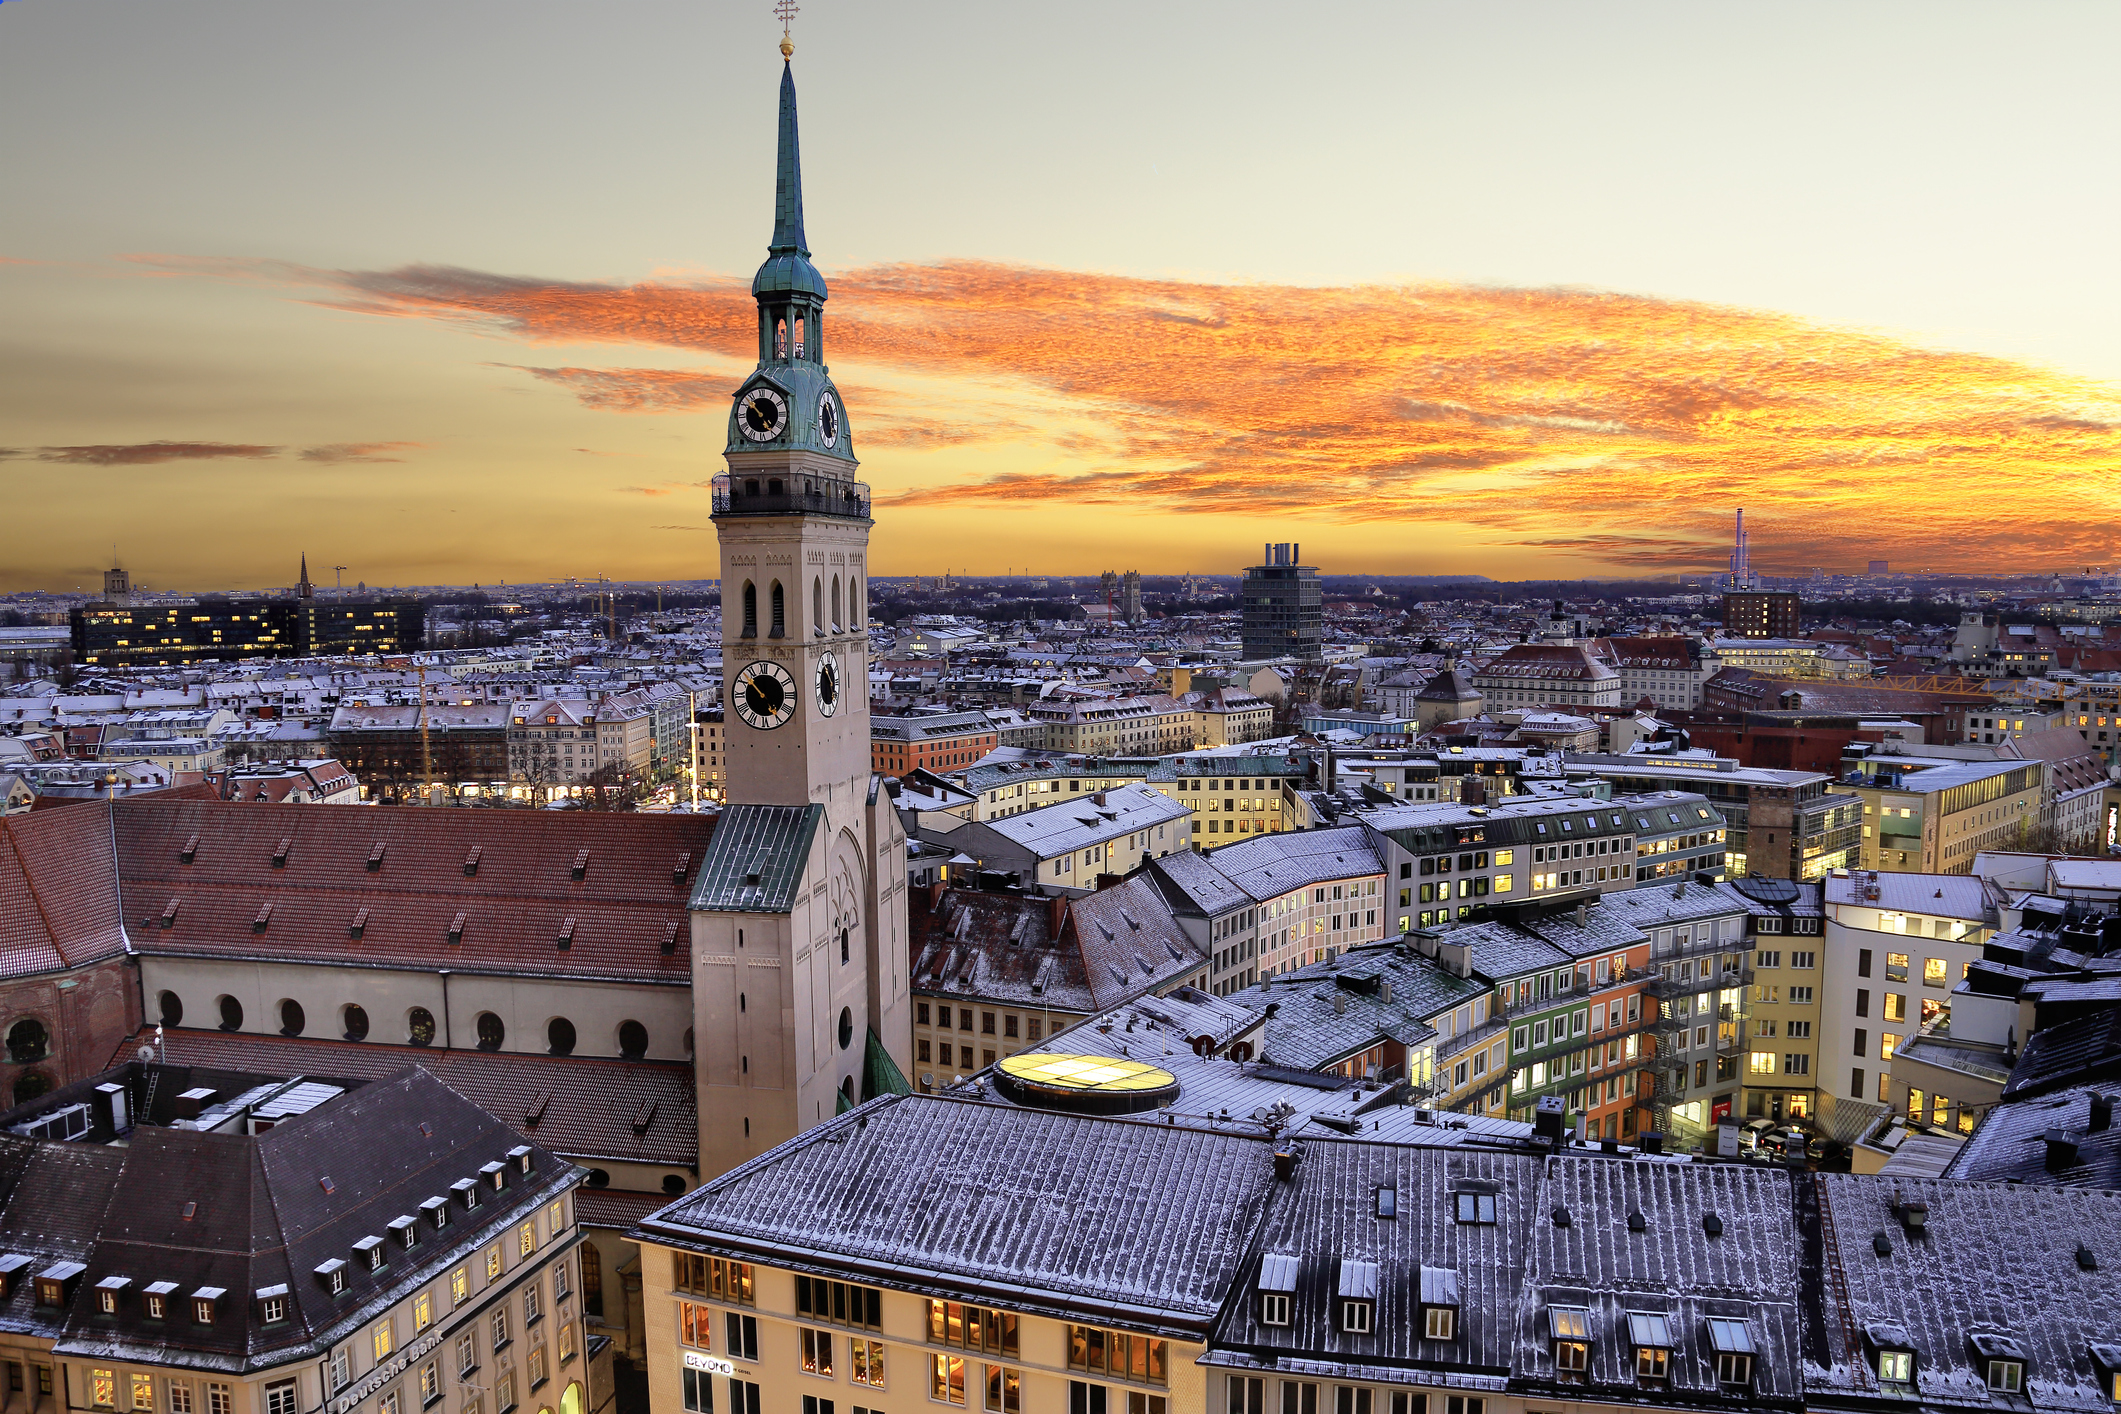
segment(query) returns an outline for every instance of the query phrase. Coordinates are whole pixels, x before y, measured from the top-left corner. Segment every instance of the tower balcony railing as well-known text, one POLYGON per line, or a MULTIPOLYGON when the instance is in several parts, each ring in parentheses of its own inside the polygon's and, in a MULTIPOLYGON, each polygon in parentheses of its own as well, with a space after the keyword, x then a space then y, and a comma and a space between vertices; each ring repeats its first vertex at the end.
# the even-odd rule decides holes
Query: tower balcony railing
POLYGON ((831 515, 854 519, 871 518, 871 491, 867 483, 814 476, 733 476, 723 472, 712 479, 712 514, 716 516, 773 515, 800 513, 831 515))

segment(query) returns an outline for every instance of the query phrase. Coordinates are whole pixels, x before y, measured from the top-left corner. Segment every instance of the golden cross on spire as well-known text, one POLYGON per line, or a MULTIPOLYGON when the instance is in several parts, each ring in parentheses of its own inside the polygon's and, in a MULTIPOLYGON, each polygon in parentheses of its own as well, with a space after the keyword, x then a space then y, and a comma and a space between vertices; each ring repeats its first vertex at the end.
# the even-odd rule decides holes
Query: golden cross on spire
POLYGON ((793 0, 774 0, 773 14, 783 22, 783 38, 780 45, 780 51, 785 59, 792 57, 793 47, 789 32, 793 17, 799 12, 798 7, 793 0))

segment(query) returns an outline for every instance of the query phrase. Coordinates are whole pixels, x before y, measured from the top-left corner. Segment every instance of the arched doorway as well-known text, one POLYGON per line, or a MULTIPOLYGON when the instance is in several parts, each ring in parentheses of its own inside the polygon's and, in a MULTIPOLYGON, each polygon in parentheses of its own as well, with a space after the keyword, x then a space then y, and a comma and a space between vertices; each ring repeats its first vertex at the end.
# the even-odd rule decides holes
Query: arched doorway
POLYGON ((584 1405, 583 1388, 580 1382, 576 1381, 569 1384, 563 1393, 559 1406, 560 1414, 583 1414, 584 1405))

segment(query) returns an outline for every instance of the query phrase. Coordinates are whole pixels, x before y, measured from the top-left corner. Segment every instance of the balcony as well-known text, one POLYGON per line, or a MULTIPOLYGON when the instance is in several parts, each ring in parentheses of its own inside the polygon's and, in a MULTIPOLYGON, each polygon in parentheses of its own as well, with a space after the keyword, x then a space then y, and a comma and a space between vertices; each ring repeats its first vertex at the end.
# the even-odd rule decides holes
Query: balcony
POLYGON ((737 478, 723 472, 712 479, 712 515, 719 516, 810 514, 827 515, 856 520, 869 520, 871 512, 871 490, 866 483, 822 477, 789 476, 785 477, 742 476, 737 478))

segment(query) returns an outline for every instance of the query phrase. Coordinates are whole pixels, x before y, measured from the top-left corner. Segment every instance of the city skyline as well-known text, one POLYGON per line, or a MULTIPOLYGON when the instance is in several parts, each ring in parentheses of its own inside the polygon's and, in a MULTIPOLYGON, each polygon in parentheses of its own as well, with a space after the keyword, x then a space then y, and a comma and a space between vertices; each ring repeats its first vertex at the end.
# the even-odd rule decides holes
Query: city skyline
MULTIPOLYGON (((1903 10, 1838 22, 1831 55, 1722 19, 1675 27, 1647 54, 1627 47, 1671 12, 1643 6, 1590 33, 1567 21, 1529 32, 1440 10, 1351 12, 1347 38, 1287 55, 1288 18, 1241 10, 1215 35, 1172 15, 1126 15, 1127 44, 1102 46, 1021 18, 941 7, 912 29, 822 4, 798 23, 796 65, 818 154, 811 223, 833 290, 834 361, 879 510, 877 573, 1241 572, 1262 539, 1302 538, 1326 572, 1613 578, 1715 571, 1727 558, 1731 510, 1748 507, 1761 571, 2085 566, 2111 559, 2095 510, 2121 461, 2121 365, 2096 335, 2121 297, 2084 244, 2111 195, 1965 182, 1968 162, 2009 150, 2048 174, 2095 150, 2114 122, 2021 61, 2058 27, 2110 23, 2089 9, 2003 29, 1955 11, 1914 33, 1903 10), (1543 82, 1586 131, 1562 135, 1500 101, 1543 82), (1752 155, 1749 186, 1705 175, 1718 137, 1752 155), (1540 222, 1526 205, 1526 176, 1567 198, 1568 220, 1540 222), (1715 49, 1729 72, 1721 92, 1675 60, 1715 49), (1156 135, 1128 149, 1115 108, 1136 110, 1156 135), (1891 53, 1866 86, 1839 86, 1860 58, 1891 53), (1981 74, 1989 97, 1970 106, 1953 78, 1981 74), (1783 112, 1784 82, 1812 94, 1812 110, 1783 112), (2040 149, 2013 146, 2056 119, 2040 149)), ((61 7, 12 6, 2 99, 48 138, 25 162, 25 200, 0 226, 0 280, 20 314, 0 348, 7 457, 21 508, 51 528, 10 555, 2 589, 90 586, 112 541, 150 584, 176 590, 276 586, 300 547, 372 584, 710 577, 706 486, 751 335, 743 279, 763 243, 756 7, 640 11, 610 42, 673 34, 697 67, 628 50, 656 82, 581 74, 584 96, 632 119, 618 152, 537 107, 500 70, 550 75, 571 38, 555 8, 468 11, 442 22, 441 47, 483 40, 506 62, 445 84, 441 56, 411 55, 388 104, 373 101, 381 33, 230 3, 189 29, 135 7, 94 80, 55 60, 90 41, 85 21, 61 7), (179 81, 193 98, 130 127, 179 81), (195 96, 218 80, 256 84, 248 97, 195 96), (277 67, 299 53, 306 91, 277 67)))

